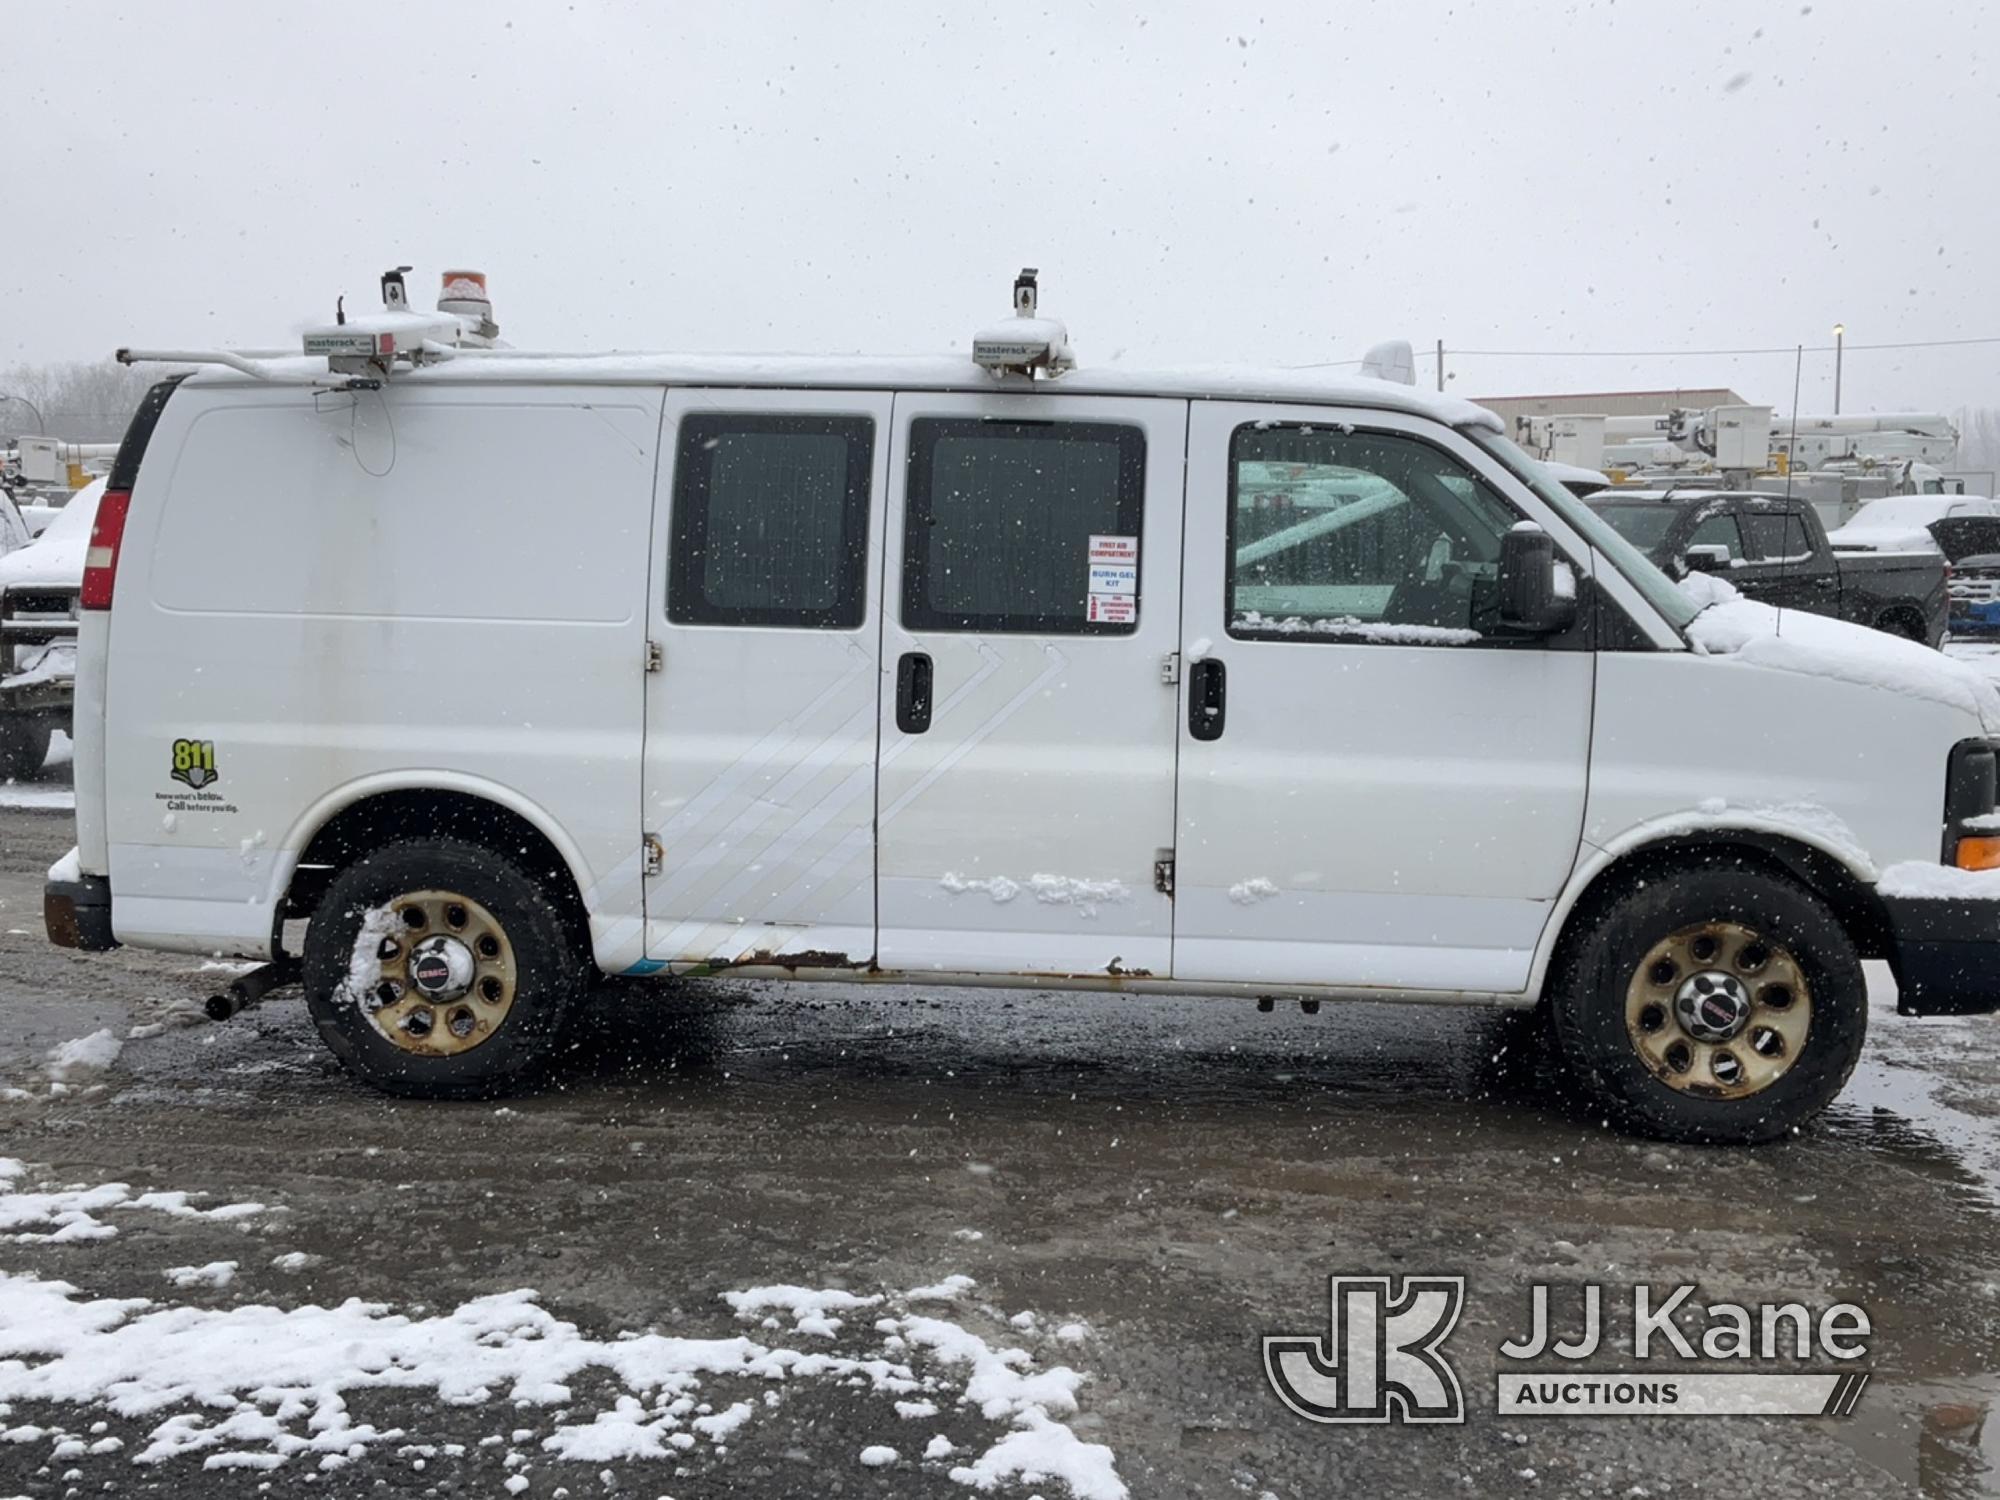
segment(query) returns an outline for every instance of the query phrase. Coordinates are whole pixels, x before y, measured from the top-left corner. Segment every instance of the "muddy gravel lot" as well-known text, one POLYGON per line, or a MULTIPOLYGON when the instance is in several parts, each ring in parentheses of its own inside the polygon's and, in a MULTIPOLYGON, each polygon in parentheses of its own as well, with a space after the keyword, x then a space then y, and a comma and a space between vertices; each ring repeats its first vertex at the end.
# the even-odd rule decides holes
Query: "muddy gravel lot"
POLYGON ((1616 1135, 1568 1104, 1560 1071, 1517 1018, 1371 1007, 1260 1014, 1247 1002, 714 982, 604 985, 548 1084, 513 1100, 445 1105, 391 1101, 347 1079, 321 1047, 293 991, 220 1025, 197 1008, 228 970, 190 958, 52 951, 40 935, 41 874, 72 842, 60 777, 0 793, 0 1175, 0 1494, 706 1496, 1023 1496, 1856 1495, 2000 1493, 1999 1344, 2000 1024, 1898 1021, 1883 974, 1868 1058, 1834 1113, 1800 1139, 1753 1151, 1662 1147, 1616 1135), (1499 1343, 1525 1330, 1530 1283, 1615 1288, 1699 1284, 1698 1300, 1856 1302, 1873 1318, 1866 1393, 1851 1418, 1498 1418, 1499 1343), (1330 1275, 1463 1275, 1467 1309, 1444 1348, 1466 1392, 1461 1425, 1315 1425, 1284 1409, 1263 1374, 1264 1334, 1326 1334, 1330 1275))

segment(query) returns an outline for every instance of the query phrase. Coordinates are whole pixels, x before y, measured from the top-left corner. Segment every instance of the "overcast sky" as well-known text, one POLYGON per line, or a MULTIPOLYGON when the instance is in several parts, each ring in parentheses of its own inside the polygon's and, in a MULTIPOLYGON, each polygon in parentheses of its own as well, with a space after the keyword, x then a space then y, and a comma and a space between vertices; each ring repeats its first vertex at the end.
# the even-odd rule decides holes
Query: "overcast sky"
MULTIPOLYGON (((1885 354, 1856 345, 2000 335, 2000 100, 1991 59, 2000 18, 1971 0, 1542 4, 1256 0, 1229 5, 720 4, 11 4, 6 6, 0 122, 6 189, 0 363, 103 356, 119 344, 274 346, 331 312, 336 292, 371 306, 382 267, 411 262, 425 306, 446 263, 487 269, 505 336, 524 347, 903 352, 967 347, 973 328, 1001 313, 1017 266, 1042 268, 1044 310, 1067 319, 1082 361, 1307 363, 1351 359, 1383 337, 1447 350, 1638 351, 1823 345, 1844 320, 1848 409, 2000 404, 2000 345, 1885 354)), ((1789 409, 1793 358, 1522 358, 1447 355, 1452 390, 1468 395, 1731 383, 1752 399, 1789 409)), ((1831 354, 1807 354, 1802 408, 1830 406, 1831 354)))

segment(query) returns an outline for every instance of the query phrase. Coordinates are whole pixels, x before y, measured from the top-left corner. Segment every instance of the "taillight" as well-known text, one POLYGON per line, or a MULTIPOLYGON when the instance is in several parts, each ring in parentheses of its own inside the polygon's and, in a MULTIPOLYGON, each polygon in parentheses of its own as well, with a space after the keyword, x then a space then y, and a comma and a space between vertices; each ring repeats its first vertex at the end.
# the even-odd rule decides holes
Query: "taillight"
POLYGON ((120 548, 130 500, 130 491, 107 489, 101 496, 94 518, 87 552, 80 596, 81 609, 104 610, 111 608, 120 548))

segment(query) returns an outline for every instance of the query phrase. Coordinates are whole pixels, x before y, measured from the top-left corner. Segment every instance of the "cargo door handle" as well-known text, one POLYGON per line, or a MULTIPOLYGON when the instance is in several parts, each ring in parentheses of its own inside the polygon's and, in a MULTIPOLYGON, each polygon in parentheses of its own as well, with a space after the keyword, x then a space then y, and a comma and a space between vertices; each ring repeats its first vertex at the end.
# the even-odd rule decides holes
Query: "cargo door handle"
POLYGON ((1226 670, 1222 661, 1204 657, 1189 669, 1188 725, 1191 736, 1198 741, 1211 741, 1221 738, 1225 724, 1226 700, 1226 670))
POLYGON ((918 734, 928 731, 932 715, 933 664, 930 655, 920 652, 908 652, 901 656, 898 667, 896 697, 896 722, 900 731, 907 734, 918 734))

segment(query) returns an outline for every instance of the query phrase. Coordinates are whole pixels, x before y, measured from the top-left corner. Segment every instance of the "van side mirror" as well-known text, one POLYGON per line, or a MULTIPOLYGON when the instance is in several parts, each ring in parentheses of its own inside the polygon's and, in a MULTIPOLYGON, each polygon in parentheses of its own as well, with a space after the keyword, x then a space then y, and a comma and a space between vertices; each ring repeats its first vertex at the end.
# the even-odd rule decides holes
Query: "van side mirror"
POLYGON ((1727 571, 1730 559, 1727 547, 1719 544, 1705 544, 1688 548, 1683 558, 1684 565, 1688 572, 1717 573, 1727 571))
POLYGON ((1524 521, 1502 537, 1497 579, 1499 626, 1510 634, 1547 635, 1566 629, 1575 619, 1576 601, 1575 575, 1567 563, 1558 561, 1553 540, 1538 526, 1524 521))

